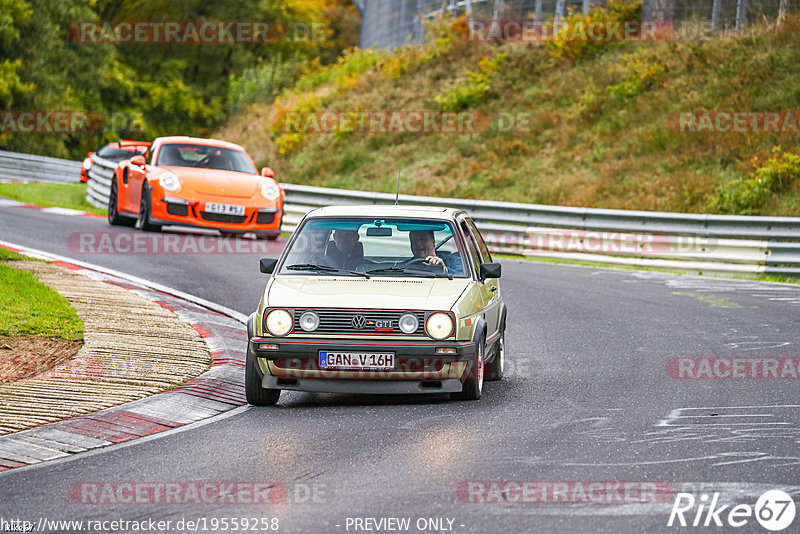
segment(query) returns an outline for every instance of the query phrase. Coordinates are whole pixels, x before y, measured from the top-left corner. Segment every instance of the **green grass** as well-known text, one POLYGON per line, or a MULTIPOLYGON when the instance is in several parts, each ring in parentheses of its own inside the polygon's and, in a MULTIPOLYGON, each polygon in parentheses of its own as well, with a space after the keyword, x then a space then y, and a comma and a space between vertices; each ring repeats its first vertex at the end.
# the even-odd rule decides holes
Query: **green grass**
MULTIPOLYGON (((8 336, 19 334, 61 338, 67 340, 83 340, 83 324, 67 300, 27 272, 0 265, 0 336, 8 336)), ((0 253, 0 257, 15 255, 6 251, 0 253)))
POLYGON ((23 183, 0 183, 0 196, 23 202, 49 207, 60 207, 67 208, 105 215, 107 210, 95 208, 85 200, 86 190, 86 184, 23 183))
MULTIPOLYGON (((310 133, 288 148, 277 143, 281 135, 272 130, 272 101, 255 104, 254 111, 234 115, 216 135, 245 146, 259 163, 273 167, 282 182, 394 193, 396 172, 401 171, 403 193, 445 197, 472 198, 586 207, 708 213, 724 211, 712 201, 722 185, 733 180, 751 180, 755 174, 754 157, 762 163, 776 145, 791 153, 800 153, 800 139, 795 133, 719 134, 677 132, 668 120, 677 112, 728 111, 796 111, 800 106, 800 18, 789 18, 779 29, 773 24, 755 25, 743 32, 654 43, 630 43, 603 48, 575 59, 556 58, 549 47, 516 43, 494 44, 456 39, 437 49, 402 47, 363 71, 348 72, 347 85, 334 78, 325 86, 323 73, 311 85, 320 95, 305 98, 321 110, 438 110, 442 95, 456 94, 479 78, 488 87, 470 107, 495 119, 488 130, 472 134, 438 134, 310 133), (527 126, 503 130, 498 127, 498 116, 526 116, 527 126), (501 55, 506 58, 495 70, 482 68, 501 55)), ((800 178, 778 192, 756 199, 751 214, 795 216, 800 212, 800 178)))
POLYGON ((33 258, 30 258, 18 253, 9 250, 4 248, 0 247, 0 261, 11 260, 33 260, 33 258))

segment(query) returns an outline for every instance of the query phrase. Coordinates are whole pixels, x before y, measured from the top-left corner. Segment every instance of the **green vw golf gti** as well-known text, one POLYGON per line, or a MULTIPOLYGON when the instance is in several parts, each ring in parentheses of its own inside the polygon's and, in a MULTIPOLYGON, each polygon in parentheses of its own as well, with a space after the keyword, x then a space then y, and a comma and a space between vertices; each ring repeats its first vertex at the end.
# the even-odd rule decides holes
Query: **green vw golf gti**
POLYGON ((448 393, 457 400, 475 400, 481 397, 484 380, 500 380, 503 374, 506 309, 499 290, 500 264, 494 262, 481 235, 467 213, 457 209, 407 206, 329 206, 306 213, 278 259, 262 258, 261 271, 270 275, 258 308, 249 318, 246 369, 246 399, 252 405, 275 405, 282 390, 377 394, 448 393))

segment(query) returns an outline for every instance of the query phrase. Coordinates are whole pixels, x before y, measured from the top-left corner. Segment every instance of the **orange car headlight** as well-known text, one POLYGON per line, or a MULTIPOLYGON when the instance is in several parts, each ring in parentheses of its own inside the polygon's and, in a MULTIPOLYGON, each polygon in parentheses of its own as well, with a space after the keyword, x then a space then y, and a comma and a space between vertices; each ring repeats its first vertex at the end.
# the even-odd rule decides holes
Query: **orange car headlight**
POLYGON ((178 177, 173 173, 168 171, 163 173, 159 177, 159 182, 162 188, 167 191, 174 192, 178 191, 181 187, 181 183, 178 177))
POLYGON ((269 181, 262 184, 261 189, 261 193, 264 198, 268 200, 273 201, 280 197, 280 187, 274 182, 269 181))

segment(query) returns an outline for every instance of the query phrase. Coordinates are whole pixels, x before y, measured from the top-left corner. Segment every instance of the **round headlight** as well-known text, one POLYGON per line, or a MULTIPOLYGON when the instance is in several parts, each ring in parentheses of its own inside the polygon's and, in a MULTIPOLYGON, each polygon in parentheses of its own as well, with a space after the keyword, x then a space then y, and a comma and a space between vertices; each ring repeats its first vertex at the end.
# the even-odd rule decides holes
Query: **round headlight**
POLYGON ((276 200, 280 195, 280 188, 275 182, 269 181, 262 184, 261 189, 261 193, 264 198, 268 200, 276 200))
POLYGON ((441 340, 445 339, 451 335, 453 330, 453 322, 451 318, 447 313, 438 312, 430 315, 426 321, 425 325, 426 333, 431 337, 437 340, 441 340))
POLYGON ((402 332, 409 334, 416 332, 419 326, 419 320, 415 314, 411 313, 404 313, 399 320, 399 326, 402 332))
POLYGON ((299 323, 301 328, 306 332, 310 332, 315 331, 319 327, 320 321, 319 316, 315 312, 311 311, 305 311, 300 317, 299 323))
POLYGON ((281 309, 276 309, 269 312, 266 318, 266 327, 271 335, 281 337, 286 335, 291 331, 293 324, 293 319, 291 314, 285 310, 281 309))
POLYGON ((88 158, 85 158, 82 164, 82 167, 84 170, 88 170, 93 164, 93 160, 92 162, 91 158, 87 157, 88 158))
POLYGON ((163 173, 159 177, 159 181, 162 188, 168 191, 174 192, 180 190, 181 184, 178 178, 174 173, 168 171, 163 173))

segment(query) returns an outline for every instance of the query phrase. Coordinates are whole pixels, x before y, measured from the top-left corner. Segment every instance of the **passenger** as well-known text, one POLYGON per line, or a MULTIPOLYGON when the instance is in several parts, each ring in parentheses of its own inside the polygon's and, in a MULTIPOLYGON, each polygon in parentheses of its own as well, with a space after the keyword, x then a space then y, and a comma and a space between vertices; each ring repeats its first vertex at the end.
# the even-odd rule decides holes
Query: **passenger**
POLYGON ((424 258, 426 264, 433 265, 442 266, 445 272, 454 275, 463 275, 463 265, 459 253, 451 253, 446 255, 442 258, 436 255, 435 244, 435 239, 433 231, 427 230, 412 230, 409 235, 411 250, 415 258, 424 258))
POLYGON ((328 244, 326 252, 326 256, 333 261, 336 266, 343 269, 353 269, 364 262, 363 246, 359 239, 358 230, 336 229, 333 236, 334 245, 328 244))

